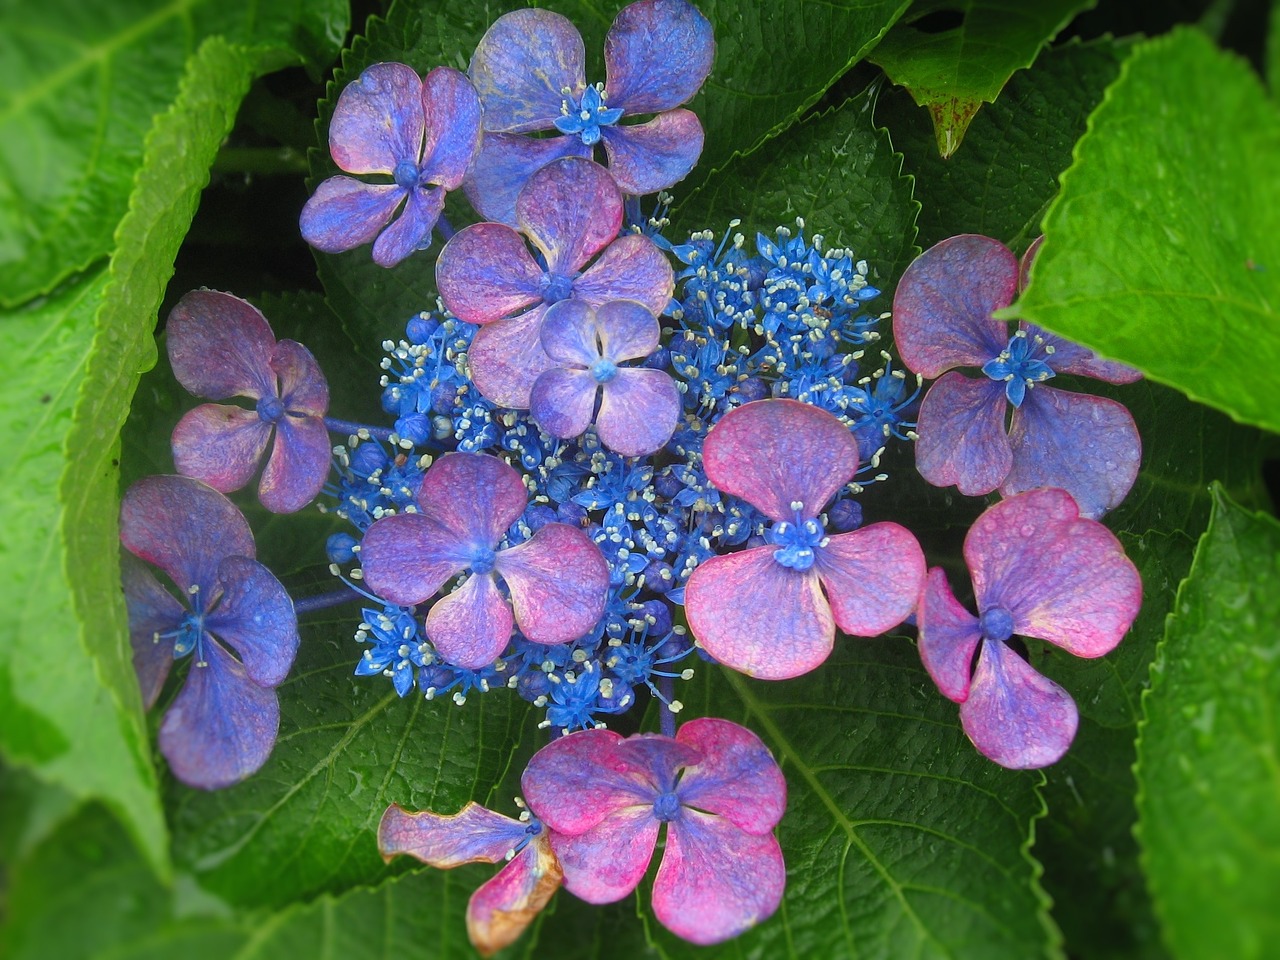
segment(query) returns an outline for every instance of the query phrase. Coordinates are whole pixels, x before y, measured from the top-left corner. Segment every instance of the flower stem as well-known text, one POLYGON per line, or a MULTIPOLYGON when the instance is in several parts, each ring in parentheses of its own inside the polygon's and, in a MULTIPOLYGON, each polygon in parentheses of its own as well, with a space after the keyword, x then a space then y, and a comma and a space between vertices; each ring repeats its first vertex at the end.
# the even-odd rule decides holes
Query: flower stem
POLYGON ((674 678, 667 676, 656 676, 655 682, 659 689, 661 702, 659 709, 660 734, 669 737, 674 737, 676 732, 676 724, 675 713, 670 709, 670 705, 674 698, 674 678))
POLYGON ((296 600, 293 607, 298 615, 302 615, 351 601, 361 599, 361 594, 349 587, 344 586, 328 592, 296 600))
POLYGON ((393 430, 386 428, 374 427, 350 421, 325 416, 324 423, 330 432, 347 435, 359 435, 362 430, 371 437, 389 443, 393 430))

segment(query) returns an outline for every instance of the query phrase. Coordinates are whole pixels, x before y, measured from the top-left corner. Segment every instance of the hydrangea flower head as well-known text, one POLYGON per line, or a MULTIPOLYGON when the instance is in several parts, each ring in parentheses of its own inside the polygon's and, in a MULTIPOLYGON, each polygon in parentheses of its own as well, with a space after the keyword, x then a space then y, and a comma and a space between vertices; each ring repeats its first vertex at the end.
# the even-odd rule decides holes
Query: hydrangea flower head
POLYGON ((767 748, 751 731, 724 719, 699 718, 682 725, 674 738, 646 733, 627 738, 603 728, 578 732, 557 739, 534 755, 521 780, 528 807, 551 830, 550 845, 561 865, 565 887, 580 898, 595 904, 615 902, 633 891, 648 868, 662 824, 667 826, 664 854, 653 883, 653 907, 657 919, 678 936, 698 944, 714 944, 735 936, 774 913, 784 892, 785 870, 781 850, 772 832, 786 808, 785 780, 767 748))
POLYGON ((605 41, 606 80, 601 86, 586 83, 584 42, 576 27, 562 15, 540 9, 522 9, 500 16, 481 39, 468 70, 484 105, 484 143, 464 189, 476 210, 489 219, 515 224, 517 194, 529 177, 542 166, 564 156, 592 157, 596 144, 603 144, 613 178, 624 193, 642 196, 670 187, 688 174, 701 153, 704 136, 700 122, 691 111, 679 108, 697 93, 711 69, 714 52, 713 30, 705 17, 686 0, 640 0, 623 8, 614 20, 605 41), (536 139, 523 134, 556 130, 563 135, 536 139), (657 114, 641 124, 621 123, 624 118, 657 114))
POLYGON ((553 436, 567 439, 582 435, 593 421, 602 444, 623 456, 636 457, 656 452, 672 437, 681 409, 680 395, 671 376, 663 370, 621 365, 623 361, 645 359, 659 347, 660 327, 656 317, 643 304, 625 300, 611 301, 594 310, 581 300, 565 300, 552 305, 546 313, 540 335, 544 351, 557 365, 539 375, 530 392, 530 413, 539 426, 553 436))
POLYGON ((255 559, 255 545, 248 523, 226 497, 198 480, 175 476, 150 476, 132 485, 121 500, 120 540, 132 556, 124 556, 123 575, 134 661, 146 707, 153 706, 175 659, 191 655, 192 662, 183 688, 166 713, 159 732, 159 746, 176 778, 189 785, 210 790, 235 784, 260 768, 274 747, 280 712, 275 691, 292 665, 299 640, 293 603, 279 581, 255 559), (179 602, 135 556, 160 568, 178 589, 179 602))
POLYGON ((493 403, 512 408, 529 408, 531 387, 539 375, 556 365, 543 349, 539 333, 548 307, 564 300, 579 300, 596 309, 613 300, 636 300, 656 316, 665 310, 674 287, 673 270, 660 249, 649 238, 635 234, 618 237, 623 220, 623 200, 608 172, 589 160, 569 158, 545 166, 530 178, 516 202, 519 231, 501 223, 480 223, 462 229, 446 244, 437 261, 437 282, 445 306, 459 319, 481 325, 467 354, 472 378, 480 392, 493 403), (537 256, 527 248, 525 237, 532 243, 537 256))
POLYGON ((446 193, 459 186, 480 145, 480 101, 467 76, 454 69, 440 66, 421 78, 412 68, 400 63, 378 63, 367 68, 340 95, 329 129, 330 152, 338 167, 350 174, 390 176, 391 182, 372 183, 341 175, 324 180, 303 209, 300 224, 303 237, 316 248, 329 253, 343 252, 373 240, 373 261, 384 267, 393 267, 415 250, 426 246, 442 211, 446 193))
POLYGON ((764 679, 783 679, 806 673, 821 664, 832 651, 836 626, 850 635, 875 636, 898 625, 915 609, 925 575, 924 557, 914 536, 899 524, 880 522, 846 533, 828 535, 819 516, 824 506, 853 478, 858 466, 856 437, 834 415, 795 400, 773 399, 750 402, 727 413, 708 434, 702 454, 706 475, 720 491, 742 498, 774 522, 765 534, 766 545, 706 559, 693 573, 686 586, 685 603, 690 629, 711 657, 736 670, 764 679))
POLYGON ((915 260, 903 276, 893 303, 895 342, 907 367, 924 376, 937 379, 921 402, 917 423, 916 464, 924 479, 937 486, 955 485, 964 495, 981 495, 998 489, 1003 497, 1043 486, 1063 487, 1075 497, 1085 515, 1095 519, 1122 501, 1137 476, 1142 444, 1131 414, 1118 402, 1041 385, 1059 373, 1088 376, 1114 383, 1129 383, 1141 375, 1122 364, 1099 359, 1086 349, 1024 322, 1011 334, 991 313, 1013 303, 1039 243, 1032 246, 1022 267, 1012 253, 995 239, 965 234, 940 242, 915 260), (979 367, 986 378, 974 380, 954 370, 958 367, 979 367), (1010 407, 1014 409, 1006 431, 1006 416, 1010 407))
POLYGON ((239 489, 251 481, 274 432, 275 442, 259 483, 259 498, 265 508, 279 514, 297 511, 312 501, 321 490, 329 470, 331 447, 324 417, 328 407, 328 386, 315 360, 303 345, 288 339, 277 342, 265 317, 254 306, 230 294, 198 289, 185 295, 169 314, 167 348, 174 375, 189 392, 212 401, 240 397, 255 401, 255 408, 211 403, 196 407, 181 418, 172 435, 173 456, 179 473, 201 480, 223 493, 239 489))
POLYGON ((525 511, 529 495, 518 472, 501 460, 483 453, 448 453, 428 467, 417 494, 417 510, 380 518, 367 529, 360 552, 365 583, 382 598, 406 606, 426 602, 457 574, 470 573, 462 585, 432 605, 424 622, 427 636, 448 664, 476 669, 492 663, 508 644, 515 624, 528 639, 549 645, 575 640, 593 627, 603 613, 609 578, 608 567, 598 548, 583 530, 560 523, 547 523, 525 542, 506 549, 498 549, 505 532, 525 511), (499 576, 510 598, 499 589, 499 576))
POLYGON ((1140 608, 1142 580, 1115 536, 1100 523, 1084 517, 1070 493, 1056 488, 1045 488, 1013 496, 984 511, 965 537, 964 556, 973 580, 977 617, 956 601, 941 567, 930 570, 918 616, 920 656, 943 695, 960 704, 961 726, 980 752, 1002 766, 1020 769, 1042 767, 1057 761, 1071 744, 1079 721, 1075 703, 1065 690, 1033 669, 1007 642, 1015 634, 1041 639, 1080 657, 1095 658, 1112 651, 1128 630, 1140 608))

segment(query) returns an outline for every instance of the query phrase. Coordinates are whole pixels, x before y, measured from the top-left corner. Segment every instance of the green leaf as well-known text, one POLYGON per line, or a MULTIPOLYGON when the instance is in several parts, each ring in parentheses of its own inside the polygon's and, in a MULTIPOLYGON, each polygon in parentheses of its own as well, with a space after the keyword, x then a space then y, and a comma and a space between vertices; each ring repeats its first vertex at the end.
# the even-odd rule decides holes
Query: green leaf
POLYGON ((1062 178, 1062 192, 1045 218, 1045 241, 1025 297, 1009 311, 1142 369, 1149 377, 1172 386, 1245 422, 1280 431, 1280 380, 1269 375, 1247 376, 1248 370, 1273 371, 1280 363, 1275 277, 1280 261, 1280 185, 1269 161, 1280 149, 1280 118, 1250 68, 1190 28, 1137 46, 1076 148, 1075 162, 1062 178))
POLYGON ((0 306, 14 306, 42 293, 111 252, 114 229, 125 212, 151 118, 172 103, 188 60, 207 36, 221 35, 233 42, 270 48, 275 66, 302 60, 316 73, 336 55, 347 27, 348 9, 346 0, 134 0, 86 5, 75 0, 51 0, 47 2, 10 4, 0 35, 0 306))
POLYGON ((1244 511, 1215 486, 1213 519, 1198 547, 1190 575, 1178 591, 1177 603, 1152 671, 1151 688, 1143 698, 1144 717, 1139 743, 1139 832, 1144 868, 1171 948, 1179 958, 1238 957, 1247 960, 1273 955, 1280 931, 1273 895, 1280 886, 1280 747, 1275 716, 1280 699, 1280 674, 1275 667, 1280 650, 1276 626, 1280 621, 1280 524, 1271 516, 1244 511))
POLYGON ((983 103, 993 103, 1015 71, 1031 66, 1040 50, 1080 12, 1093 6, 1096 0, 1051 0, 1030 4, 1009 0, 924 0, 896 25, 870 55, 894 83, 906 87, 917 104, 928 108, 933 121, 938 149, 944 159, 957 152, 969 124, 983 103), (962 20, 952 27, 951 18, 958 12, 962 20))

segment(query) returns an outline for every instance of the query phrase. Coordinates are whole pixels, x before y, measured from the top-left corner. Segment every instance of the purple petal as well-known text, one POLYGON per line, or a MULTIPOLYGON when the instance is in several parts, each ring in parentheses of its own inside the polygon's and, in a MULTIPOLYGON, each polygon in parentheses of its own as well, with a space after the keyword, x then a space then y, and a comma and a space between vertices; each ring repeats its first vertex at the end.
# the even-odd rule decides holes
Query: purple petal
POLYGON ((562 871, 551 849, 548 835, 544 834, 535 838, 514 859, 474 892, 468 903, 466 921, 470 942, 482 956, 488 956, 514 943, 549 901, 561 884, 562 871))
POLYGON ((804 518, 816 517, 828 500, 853 477, 857 467, 857 443, 850 431, 831 414, 811 405, 788 399, 769 399, 744 404, 725 415, 708 434, 704 446, 704 465, 707 476, 718 489, 748 501, 775 521, 796 521, 792 502, 801 501, 804 518))
POLYGON ((632 300, 641 303, 656 317, 666 310, 674 290, 674 276, 670 263, 660 249, 647 237, 633 234, 621 237, 608 246, 598 260, 573 283, 574 297, 583 300, 599 311, 609 301, 632 300))
POLYGON ((588 831, 619 811, 639 805, 652 814, 652 805, 660 792, 649 763, 619 762, 618 751, 624 740, 618 733, 604 729, 590 729, 559 737, 541 749, 532 757, 521 778, 521 789, 531 811, 557 835, 576 835, 588 831))
POLYGON ((472 574, 463 585, 433 604, 427 615, 425 625, 426 634, 444 660, 451 665, 475 669, 491 665, 508 645, 513 627, 512 609, 500 592, 491 574, 472 574))
POLYGON ((393 268, 414 252, 429 245, 432 231, 438 220, 444 205, 444 190, 436 188, 419 188, 408 192, 408 201, 400 215, 378 237, 374 244, 372 255, 374 262, 385 268, 393 268))
POLYGON ((619 368, 614 378, 603 385, 601 402, 596 424, 599 440, 608 448, 624 456, 635 457, 647 455, 660 449, 671 439, 679 419, 681 407, 680 394, 671 376, 664 370, 644 368, 619 368))
POLYGON ((573 836, 552 832, 551 845, 562 868, 564 887, 581 899, 594 904, 610 903, 621 899, 635 889, 646 872, 655 847, 659 826, 651 805, 617 810, 590 830, 573 836))
POLYGON ((698 764, 704 758, 697 748, 689 743, 660 734, 634 734, 615 747, 612 766, 616 768, 643 769, 647 771, 646 782, 652 784, 658 793, 675 789, 680 770, 698 764))
POLYGON ((296 341, 285 339, 276 345, 270 364, 271 368, 279 379, 280 387, 279 395, 287 412, 322 417, 327 413, 329 398, 327 382, 314 357, 306 347, 296 341))
POLYGON ((940 566, 930 569, 918 615, 918 650, 925 668, 943 695, 956 702, 964 702, 969 695, 973 656, 981 639, 978 619, 961 605, 953 595, 944 570, 940 566))
POLYGON ((801 573, 776 563, 772 547, 759 547, 728 555, 712 557, 698 566, 686 583, 685 608, 690 629, 709 654, 728 667, 761 679, 785 679, 806 673, 821 664, 830 654, 834 641, 835 629, 829 604, 821 592, 818 577, 811 572, 801 573))
POLYGON ((678 787, 681 805, 724 817, 746 833, 756 835, 768 833, 781 820, 786 804, 786 784, 776 761, 760 739, 748 729, 724 719, 705 717, 683 723, 676 734, 678 742, 691 746, 701 754, 701 761, 686 769, 678 787))
POLYGON ((603 304, 596 310, 596 322, 599 332, 601 354, 616 363, 628 360, 646 358, 658 348, 661 334, 660 324, 652 311, 639 302, 627 300, 615 300, 603 304))
POLYGON ((918 416, 916 451, 916 467, 926 481, 936 486, 955 486, 966 496, 984 495, 995 489, 1008 474, 1012 464, 1012 455, 1004 424, 1007 403, 1004 383, 988 379, 972 379, 951 371, 937 380, 925 395, 918 416))
POLYGON ((1079 657, 1098 657, 1113 649, 1129 628, 1141 605, 1142 581, 1116 537, 1102 523, 1079 517, 1076 502, 1063 490, 1049 488, 1024 493, 992 506, 979 517, 965 538, 964 555, 971 572, 979 611, 1004 606, 1014 617, 1014 632, 1053 642, 1079 657))
POLYGON ((746 834, 727 820, 686 809, 669 826, 664 854, 653 885, 653 909, 658 920, 676 935, 695 944, 708 945, 730 939, 772 915, 780 904, 785 884, 785 865, 779 844, 771 832, 759 837, 746 834))
POLYGON ((609 584, 608 566, 598 547, 582 529, 559 523, 549 523, 537 531, 528 541, 499 553, 494 569, 504 580, 509 590, 517 624, 528 639, 538 643, 553 644, 577 639, 589 631, 602 616, 609 584))
POLYGON ((376 63, 365 69, 360 76, 343 90, 334 112, 329 131, 330 150, 335 163, 346 172, 355 174, 392 173, 399 162, 408 161, 417 163, 420 158, 424 128, 422 80, 413 69, 403 63, 376 63))
POLYGON ((481 136, 481 108, 478 95, 468 78, 462 72, 446 67, 437 67, 429 72, 423 80, 422 99, 426 123, 426 136, 420 166, 421 176, 427 182, 453 191, 460 185, 479 147, 481 136))
POLYGON ((156 635, 175 629, 182 621, 186 610, 158 581, 141 561, 127 553, 121 556, 122 581, 127 604, 133 665, 137 674, 144 707, 149 710, 156 701, 174 661, 174 641, 161 639, 156 635))
POLYGON ((541 429, 552 436, 565 440, 580 436, 590 426, 600 386, 588 370, 556 367, 542 373, 532 385, 529 402, 530 414, 541 429))
POLYGON ((547 309, 540 305, 519 316, 487 324, 476 333, 468 353, 473 383, 485 398, 497 405, 515 409, 527 409, 530 405, 532 387, 540 375, 556 366, 541 347, 540 330, 547 309))
POLYGON ((452 531, 464 544, 494 548, 513 522, 520 517, 528 503, 528 493, 518 471, 497 457, 479 453, 455 452, 440 456, 426 472, 420 486, 417 499, 423 511, 452 531))
POLYGON ((379 597, 398 604, 411 605, 423 602, 437 593, 449 579, 466 569, 472 558, 470 546, 459 534, 433 518, 419 513, 402 513, 376 520, 366 531, 359 554, 365 583, 379 597))
POLYGON ((825 589, 835 621, 843 632, 857 636, 876 636, 897 626, 916 610, 924 585, 926 565, 919 543, 907 529, 895 523, 881 522, 848 533, 830 536, 826 545, 817 550, 816 569, 825 589))
POLYGON ((479 862, 497 863, 505 861, 507 856, 526 835, 526 824, 489 810, 474 802, 469 802, 456 815, 446 816, 427 811, 411 814, 395 804, 390 805, 384 813, 377 832, 379 850, 386 861, 399 854, 408 854, 436 868, 449 869, 468 863, 479 862))
POLYGON ((585 301, 577 299, 568 299, 551 305, 547 310, 539 334, 542 347, 549 358, 559 364, 590 368, 601 356, 595 313, 585 301))
POLYGON ((489 28, 481 39, 471 60, 469 74, 483 103, 485 132, 525 132, 550 129, 561 114, 565 86, 576 98, 585 86, 585 48, 580 34, 567 18, 547 10, 523 9, 500 16, 489 28))
POLYGON ((981 753, 1001 766, 1012 769, 1036 769, 1052 764, 1062 757, 1072 742, 1078 725, 1078 709, 1069 694, 1055 683, 1037 672, 1004 643, 988 641, 983 644, 968 699, 959 707, 963 730, 981 753))
POLYGON ((235 649, 249 679, 262 686, 274 687, 283 682, 293 663, 299 642, 296 613, 290 596, 272 573, 257 561, 242 557, 228 557, 220 565, 218 576, 223 598, 205 620, 205 629, 235 649))
POLYGON ((629 114, 657 113, 684 104, 697 93, 711 69, 715 48, 711 23, 687 0, 640 0, 625 7, 617 14, 605 40, 606 86, 609 108, 622 108, 629 114))
POLYGON ((1050 367, 1058 372, 1090 377, 1115 384, 1128 384, 1142 379, 1141 371, 1120 362, 1100 359, 1089 349, 1029 323, 1021 322, 1019 326, 1032 338, 1040 340, 1053 351, 1047 360, 1050 367))
POLYGON ((255 411, 223 404, 203 404, 184 415, 174 429, 171 441, 175 467, 181 474, 200 480, 222 492, 230 492, 245 486, 257 471, 272 433, 271 425, 261 419, 255 411))
POLYGON ((207 637, 201 648, 205 660, 192 660, 185 685, 163 718, 158 737, 159 747, 176 778, 190 786, 205 789, 216 789, 233 785, 260 769, 274 747, 279 721, 279 704, 274 689, 260 686, 247 677, 242 666, 207 637))
POLYGON ((1008 339, 1006 323, 991 318, 992 311, 1012 304, 1018 288, 1019 266, 1014 254, 998 241, 978 235, 960 235, 940 242, 916 258, 900 279, 893 305, 893 326, 895 343, 907 368, 931 379, 956 366, 979 367, 1003 351, 1008 339))
POLYGON ((171 311, 167 321, 167 351, 175 377, 190 393, 207 399, 220 400, 239 395, 256 399, 275 395, 275 385, 268 366, 277 343, 270 327, 260 311, 245 301, 226 293, 210 290, 196 290, 186 294, 171 311))
POLYGON ((219 564, 227 556, 255 557, 255 544, 247 521, 226 497, 199 481, 178 476, 149 476, 133 484, 125 493, 120 507, 120 540, 128 551, 163 570, 181 591, 195 585, 207 590, 215 583, 219 564))
POLYGON ((516 206, 517 221, 521 229, 542 253, 549 273, 572 276, 580 270, 588 260, 616 238, 622 225, 623 213, 622 197, 613 177, 602 167, 589 160, 575 157, 568 157, 551 162, 534 173, 519 194, 516 206))
POLYGON ((609 171, 625 194, 644 195, 668 188, 686 177, 698 160, 704 144, 704 131, 696 115, 684 108, 660 114, 644 124, 604 127, 601 132, 609 163, 609 171))
POLYGON ((593 147, 583 144, 579 136, 555 136, 538 139, 519 134, 485 133, 479 151, 463 185, 464 193, 478 213, 489 220, 516 226, 516 203, 518 195, 532 174, 554 160, 569 156, 591 159, 593 147))
POLYGON ((260 480, 258 492, 260 502, 271 512, 284 514, 296 512, 311 503, 320 492, 329 474, 332 446, 324 421, 318 417, 286 415, 279 421, 272 453, 260 480))
POLYGON ((436 277, 438 288, 447 308, 459 318, 469 323, 488 324, 542 301, 538 285, 544 274, 529 252, 522 237, 512 228, 497 223, 481 223, 464 228, 446 243, 437 260, 436 277))
POLYGON ((344 176, 335 176, 322 182, 304 206, 300 219, 300 231, 308 244, 326 253, 340 253, 372 241, 392 217, 408 191, 396 184, 367 184, 344 176))

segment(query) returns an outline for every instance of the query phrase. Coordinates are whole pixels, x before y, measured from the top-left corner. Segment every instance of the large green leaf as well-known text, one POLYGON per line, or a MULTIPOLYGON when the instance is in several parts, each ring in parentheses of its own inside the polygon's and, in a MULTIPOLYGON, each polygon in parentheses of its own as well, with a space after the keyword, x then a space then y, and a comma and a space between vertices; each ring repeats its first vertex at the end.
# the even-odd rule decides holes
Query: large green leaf
POLYGON ((0 27, 0 306, 12 306, 52 289, 56 283, 111 252, 113 231, 125 212, 151 120, 174 100, 188 60, 206 36, 221 35, 232 42, 271 48, 276 65, 303 60, 316 72, 336 55, 346 29, 348 10, 346 0, 231 0, 148 0, 87 4, 72 0, 5 4, 0 27))
POLYGON ((1170 947, 1179 958, 1272 957, 1280 935, 1280 919, 1275 912, 1275 892, 1280 886, 1280 750, 1276 714, 1280 698, 1280 634, 1280 525, 1273 517, 1242 510, 1215 487, 1213 519, 1197 550, 1191 572, 1181 588, 1152 672, 1151 688, 1142 700, 1144 716, 1139 743, 1139 832, 1144 866, 1170 947))
POLYGON ((975 114, 984 103, 993 103, 1013 73, 1032 64, 1040 50, 1081 11, 1093 6, 1096 0, 1046 0, 1032 4, 1009 0, 926 0, 916 4, 873 51, 870 58, 882 67, 893 82, 906 88, 919 106, 927 107, 933 121, 937 146, 944 159, 957 151, 975 114), (959 14, 960 23, 952 25, 952 18, 959 14))
POLYGON ((1274 371, 1280 363, 1275 264, 1280 263, 1280 180, 1274 176, 1274 158, 1280 154, 1280 117, 1250 68, 1190 28, 1137 46, 1077 147, 1075 163, 1062 178, 1062 192, 1045 218, 1045 244, 1037 261, 1032 284, 1014 312, 1125 362, 1242 421, 1280 430, 1280 379, 1269 375, 1250 376, 1247 371, 1274 371))

